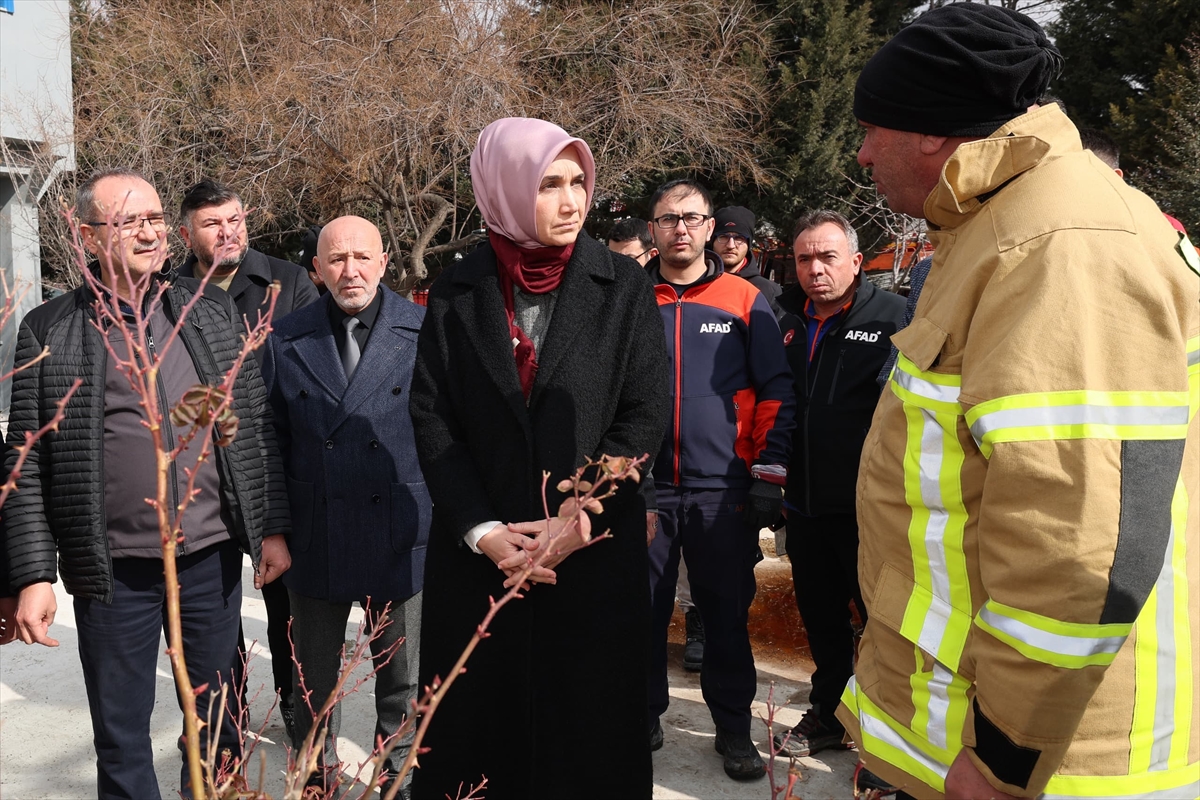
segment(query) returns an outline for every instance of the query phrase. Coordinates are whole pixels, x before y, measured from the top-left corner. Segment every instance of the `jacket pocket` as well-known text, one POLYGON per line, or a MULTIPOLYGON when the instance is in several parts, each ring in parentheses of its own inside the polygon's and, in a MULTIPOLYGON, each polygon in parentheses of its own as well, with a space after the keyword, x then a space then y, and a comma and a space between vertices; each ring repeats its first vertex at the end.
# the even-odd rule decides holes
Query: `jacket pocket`
POLYGON ((288 542, 289 550, 305 553, 311 545, 313 524, 314 494, 314 485, 309 482, 300 481, 286 475, 286 486, 291 514, 292 527, 288 542))
POLYGON ((881 567, 870 604, 873 617, 896 632, 953 671, 957 672, 973 619, 971 612, 953 607, 946 601, 938 597, 927 587, 920 585, 891 565, 884 563, 881 567))
POLYGON ((914 320, 909 326, 893 335, 891 339, 899 351, 922 372, 930 370, 937 362, 949 334, 926 318, 922 317, 914 320))
POLYGON ((432 502, 426 485, 423 481, 411 483, 392 483, 390 487, 391 515, 390 538, 393 549, 399 554, 405 554, 417 548, 425 547, 428 541, 432 512, 432 502))

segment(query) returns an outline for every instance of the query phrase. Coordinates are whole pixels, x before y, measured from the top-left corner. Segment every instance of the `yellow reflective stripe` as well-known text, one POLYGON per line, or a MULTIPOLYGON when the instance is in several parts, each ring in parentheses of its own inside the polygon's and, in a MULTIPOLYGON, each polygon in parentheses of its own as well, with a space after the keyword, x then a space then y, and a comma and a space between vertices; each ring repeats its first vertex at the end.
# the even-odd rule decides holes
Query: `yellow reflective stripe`
POLYGON ((852 677, 843 693, 842 702, 857 715, 860 728, 860 749, 890 764, 924 782, 938 792, 944 791, 944 782, 955 753, 932 745, 887 714, 857 687, 856 679, 852 677))
POLYGON ((972 619, 969 612, 955 609, 971 609, 969 581, 963 543, 967 514, 961 493, 961 470, 966 457, 957 434, 960 415, 933 411, 904 402, 907 436, 903 467, 906 503, 912 510, 908 532, 909 546, 913 561, 915 586, 905 610, 900 633, 952 670, 957 669, 972 619))
POLYGON ((1174 729, 1168 762, 1168 768, 1186 767, 1192 727, 1197 713, 1194 703, 1194 692, 1196 675, 1192 661, 1192 639, 1195 620, 1190 619, 1189 577, 1187 571, 1186 529, 1189 506, 1189 498, 1181 475, 1172 501, 1173 541, 1170 549, 1173 578, 1174 602, 1173 637, 1175 649, 1174 665, 1175 701, 1171 716, 1174 729))
POLYGON ((901 400, 914 405, 936 411, 961 414, 959 399, 962 376, 921 371, 903 353, 899 353, 889 384, 894 392, 901 400))
POLYGON ((978 612, 975 621, 978 626, 1011 646, 1029 658, 1059 667, 1072 668, 1111 664, 1132 629, 1132 624, 1086 624, 1065 622, 1008 606, 989 599, 978 612))
POLYGON ((914 713, 911 730, 919 735, 923 735, 930 743, 949 752, 957 752, 962 746, 961 736, 969 705, 967 698, 968 682, 935 660, 931 671, 925 670, 925 654, 920 647, 914 647, 915 668, 909 680, 913 690, 914 713))
POLYGON ((1179 768, 1120 776, 1074 776, 1056 775, 1051 777, 1044 792, 1041 796, 1042 800, 1070 800, 1074 798, 1089 798, 1093 800, 1123 800, 1137 798, 1148 800, 1175 800, 1200 797, 1200 763, 1193 763, 1179 768))
POLYGON ((1130 735, 1130 774, 1186 766, 1193 716, 1192 631, 1188 613, 1189 589, 1186 571, 1186 541, 1181 534, 1186 524, 1188 497, 1180 476, 1172 502, 1172 529, 1163 568, 1137 622, 1134 650, 1135 688, 1133 723, 1130 735))
POLYGON ((1185 438, 1188 420, 1188 398, 1186 392, 1103 392, 1081 390, 1006 396, 980 403, 966 413, 968 425, 984 456, 989 458, 995 445, 1004 442, 1086 439, 1129 439, 1160 440, 1185 438))

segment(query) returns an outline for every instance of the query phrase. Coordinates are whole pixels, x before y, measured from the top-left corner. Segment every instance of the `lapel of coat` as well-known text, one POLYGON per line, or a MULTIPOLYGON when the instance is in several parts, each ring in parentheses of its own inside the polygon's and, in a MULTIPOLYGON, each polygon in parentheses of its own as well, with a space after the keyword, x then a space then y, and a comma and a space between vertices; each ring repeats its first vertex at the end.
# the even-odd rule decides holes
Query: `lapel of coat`
POLYGON ((588 236, 585 232, 581 232, 566 270, 542 349, 538 356, 538 369, 530 399, 529 408, 534 408, 539 396, 565 357, 575 348, 582 333, 589 330, 596 331, 601 323, 598 318, 606 294, 602 284, 613 282, 615 275, 608 251, 588 236))
POLYGON ((409 308, 411 304, 380 284, 379 291, 383 292, 380 309, 374 328, 371 332, 361 359, 331 419, 330 432, 335 431, 358 407, 375 393, 391 388, 386 382, 399 372, 401 359, 412 357, 421 323, 418 313, 409 308))
POLYGON ((290 342, 299 359, 315 380, 336 402, 340 402, 346 392, 347 384, 340 356, 337 349, 329 317, 328 303, 332 302, 329 294, 321 301, 311 304, 312 328, 306 333, 300 334, 290 342))
POLYGON ((494 252, 486 243, 461 265, 454 275, 454 283, 473 287, 469 291, 457 294, 452 301, 452 307, 469 340, 475 348, 489 378, 498 388, 528 436, 532 439, 532 429, 514 358, 512 341, 496 271, 497 267, 494 252))

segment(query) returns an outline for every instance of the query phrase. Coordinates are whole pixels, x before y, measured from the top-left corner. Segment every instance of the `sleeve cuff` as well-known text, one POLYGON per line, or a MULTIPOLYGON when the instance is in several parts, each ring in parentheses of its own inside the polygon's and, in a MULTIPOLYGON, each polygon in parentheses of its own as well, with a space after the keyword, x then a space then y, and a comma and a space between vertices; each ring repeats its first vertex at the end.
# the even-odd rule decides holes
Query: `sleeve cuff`
POLYGON ((483 552, 478 548, 478 543, 481 538, 488 533, 495 527, 502 524, 499 520, 483 522, 471 528, 464 537, 464 541, 471 550, 479 555, 483 552))
POLYGON ((751 467, 751 472, 752 478, 765 481, 765 482, 779 486, 786 486, 787 482, 787 469, 785 466, 772 464, 757 464, 751 467))

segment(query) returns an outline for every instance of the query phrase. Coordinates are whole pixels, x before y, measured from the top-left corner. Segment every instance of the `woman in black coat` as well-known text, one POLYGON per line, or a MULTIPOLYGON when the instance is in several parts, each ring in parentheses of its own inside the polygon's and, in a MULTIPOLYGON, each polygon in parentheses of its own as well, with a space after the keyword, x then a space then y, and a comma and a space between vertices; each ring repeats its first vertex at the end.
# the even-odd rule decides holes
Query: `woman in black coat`
MULTIPOLYGON (((594 163, 586 144, 543 121, 512 118, 493 123, 482 133, 471 163, 473 187, 491 240, 442 274, 431 290, 419 343, 410 404, 421 465, 434 503, 433 525, 427 558, 420 675, 423 686, 449 671, 490 606, 539 541, 529 536, 543 517, 542 472, 549 471, 548 502, 552 514, 565 497, 553 487, 591 457, 654 454, 661 444, 668 413, 668 371, 664 336, 650 281, 636 262, 610 251, 581 231, 593 187, 594 163)), ((413 789, 416 798, 441 798, 487 779, 487 798, 649 798, 653 792, 646 703, 649 611, 646 508, 641 486, 628 481, 591 521, 593 535, 609 529, 613 538, 575 551, 551 569, 540 570, 526 596, 505 606, 432 719, 413 789)))

